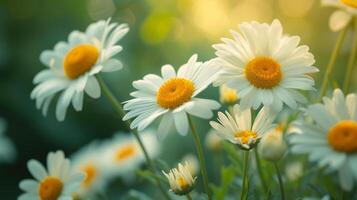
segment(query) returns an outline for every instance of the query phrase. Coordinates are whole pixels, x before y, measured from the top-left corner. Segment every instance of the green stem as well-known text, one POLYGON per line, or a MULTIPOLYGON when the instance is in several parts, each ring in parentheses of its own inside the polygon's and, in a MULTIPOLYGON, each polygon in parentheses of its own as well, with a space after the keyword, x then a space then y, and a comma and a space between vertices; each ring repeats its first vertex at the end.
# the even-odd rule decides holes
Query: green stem
POLYGON ((243 170, 243 174, 242 189, 240 197, 240 200, 242 200, 247 199, 247 195, 246 195, 248 191, 246 191, 248 187, 247 188, 248 184, 248 175, 249 155, 249 151, 247 150, 248 151, 244 151, 244 157, 243 170))
POLYGON ((321 87, 320 95, 319 97, 319 101, 320 101, 327 91, 328 83, 331 82, 331 77, 333 70, 333 68, 336 62, 337 58, 342 46, 348 27, 348 25, 346 25, 346 27, 340 32, 336 43, 334 48, 324 75, 323 81, 321 87))
MULTIPOLYGON (((120 103, 115 97, 114 95, 107 86, 104 81, 100 76, 96 76, 97 79, 104 94, 110 102, 114 108, 121 119, 123 118, 126 113, 123 109, 120 103)), ((124 122, 128 130, 132 131, 131 132, 135 137, 138 143, 144 154, 147 163, 151 171, 155 174, 156 174, 156 170, 151 159, 150 158, 144 145, 136 129, 130 129, 130 124, 131 122, 132 121, 128 120, 124 122)), ((159 189, 166 199, 171 199, 163 188, 159 179, 158 179, 155 175, 154 178, 159 189)))
POLYGON ((187 200, 192 200, 192 198, 189 193, 187 195, 186 193, 187 200))
POLYGON ((281 197, 282 200, 285 200, 285 196, 283 184, 282 179, 282 177, 278 167, 277 163, 274 163, 274 165, 278 179, 280 189, 281 197))
POLYGON ((255 151, 255 156, 258 172, 261 182, 264 192, 265 193, 267 192, 268 188, 265 180, 264 175, 261 164, 260 156, 259 155, 257 148, 255 148, 254 153, 255 151))
POLYGON ((207 171, 204 157, 201 142, 199 136, 194 126, 193 120, 192 119, 190 115, 188 115, 188 119, 192 134, 193 134, 194 139, 197 152, 200 164, 201 173, 203 178, 204 187, 209 199, 210 200, 212 199, 211 194, 209 188, 207 171))
POLYGON ((353 19, 354 23, 354 39, 352 48, 348 62, 347 68, 346 71, 344 83, 343 88, 344 93, 347 94, 349 91, 350 84, 352 76, 353 68, 355 64, 357 49, 357 19, 353 19))

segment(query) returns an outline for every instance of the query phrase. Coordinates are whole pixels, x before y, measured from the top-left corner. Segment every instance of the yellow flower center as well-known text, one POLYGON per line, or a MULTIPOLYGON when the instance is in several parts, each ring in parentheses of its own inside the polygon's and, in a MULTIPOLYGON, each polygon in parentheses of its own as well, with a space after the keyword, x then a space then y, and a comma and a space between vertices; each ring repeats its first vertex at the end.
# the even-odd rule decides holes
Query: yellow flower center
POLYGON ((86 175, 86 177, 82 183, 82 186, 87 187, 91 185, 95 179, 95 177, 96 177, 98 173, 96 167, 91 164, 89 164, 85 166, 81 169, 86 175))
POLYGON ((269 57, 262 57, 264 56, 255 58, 248 63, 245 70, 245 75, 248 81, 253 85, 258 88, 265 89, 269 89, 273 88, 279 84, 282 79, 282 74, 280 66, 280 64, 276 62, 276 61, 269 57))
POLYGON ((246 131, 241 131, 236 133, 235 136, 236 139, 241 141, 242 144, 248 144, 249 140, 251 139, 255 139, 257 138, 257 134, 252 131, 248 131, 250 130, 246 131))
POLYGON ((39 195, 41 200, 56 200, 61 194, 63 188, 63 184, 61 180, 55 177, 47 177, 40 183, 39 188, 39 195))
POLYGON ((191 99, 192 96, 194 91, 194 85, 192 81, 182 78, 174 78, 169 80, 162 84, 158 91, 157 96, 157 103, 163 108, 170 109, 174 109, 180 106, 191 99))
POLYGON ((342 3, 348 6, 350 6, 354 8, 357 8, 357 0, 341 0, 342 3))
POLYGON ((357 152, 357 123, 354 121, 349 120, 345 120, 339 122, 333 127, 328 131, 327 138, 329 143, 332 147, 334 150, 349 153, 353 153, 357 152))
POLYGON ((64 71, 67 77, 71 79, 74 79, 78 77, 91 69, 94 64, 96 63, 99 56, 99 51, 95 46, 87 44, 81 44, 71 49, 67 54, 64 60, 64 71))
POLYGON ((189 185, 188 184, 184 178, 183 177, 179 177, 177 181, 178 184, 181 188, 185 188, 189 185))
POLYGON ((125 146, 120 148, 121 149, 118 149, 115 155, 116 162, 117 161, 122 161, 127 159, 133 156, 137 153, 137 149, 135 145, 133 144, 129 144, 125 146))

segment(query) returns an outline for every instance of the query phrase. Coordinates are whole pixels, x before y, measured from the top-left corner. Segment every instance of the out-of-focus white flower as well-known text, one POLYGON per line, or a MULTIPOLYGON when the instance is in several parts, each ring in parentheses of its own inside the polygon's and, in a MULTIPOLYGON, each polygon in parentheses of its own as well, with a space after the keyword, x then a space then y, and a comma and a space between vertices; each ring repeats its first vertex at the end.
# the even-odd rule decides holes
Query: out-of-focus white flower
POLYGON ((215 129, 211 129, 207 134, 205 140, 205 144, 206 148, 212 151, 214 151, 216 152, 221 150, 223 145, 223 140, 219 135, 215 129))
POLYGON ((192 154, 188 154, 186 155, 182 158, 181 163, 188 163, 187 167, 188 167, 189 170, 192 175, 197 175, 199 173, 200 169, 199 161, 198 160, 196 156, 192 154))
MULTIPOLYGON (((133 136, 128 133, 117 133, 113 138, 103 142, 101 155, 100 161, 103 165, 103 170, 106 176, 114 178, 114 177, 121 176, 125 177, 133 174, 145 161, 145 157, 139 145, 134 136, 133 136)), ((151 130, 146 130, 139 133, 141 137, 143 143, 150 157, 153 158, 157 157, 160 151, 160 144, 157 140, 157 138, 151 130)))
POLYGON ((223 104, 228 105, 232 105, 236 103, 237 103, 238 99, 237 92, 235 89, 229 88, 226 84, 222 84, 224 85, 221 85, 219 90, 220 92, 220 102, 223 104))
POLYGON ((64 154, 61 150, 56 152, 50 152, 47 157, 47 170, 41 163, 36 160, 30 160, 27 165, 30 172, 35 179, 25 179, 20 182, 19 186, 25 193, 19 196, 18 200, 32 200, 36 199, 47 200, 57 200, 72 199, 72 196, 80 186, 81 182, 85 179, 85 174, 77 172, 72 170, 69 160, 64 157, 64 154))
POLYGON ((168 180, 170 185, 171 191, 178 195, 183 195, 187 194, 194 188, 194 184, 196 179, 190 172, 188 163, 185 163, 185 165, 180 164, 179 162, 178 167, 179 168, 174 168, 169 171, 170 172, 166 173, 162 171, 168 180))
POLYGON ((341 30, 347 26, 352 19, 352 17, 357 15, 357 2, 354 0, 321 0, 321 4, 324 6, 328 6, 337 8, 338 10, 334 11, 330 17, 329 22, 329 26, 331 30, 335 32, 341 30))
POLYGON ((170 65, 164 65, 161 69, 161 73, 162 77, 152 74, 145 75, 142 80, 134 81, 133 86, 138 90, 130 94, 135 98, 125 102, 124 109, 130 111, 124 116, 123 120, 135 118, 131 124, 131 128, 136 128, 140 131, 144 129, 152 123, 157 118, 162 117, 157 131, 160 137, 164 137, 169 131, 174 123, 177 130, 182 136, 188 134, 189 124, 187 114, 193 115, 201 118, 208 119, 213 116, 212 110, 216 110, 220 107, 219 103, 213 100, 197 98, 196 96, 209 86, 216 77, 219 70, 216 64, 212 61, 208 61, 203 63, 197 61, 197 55, 195 54, 189 59, 187 63, 180 67, 176 73, 174 68, 170 65))
POLYGON ((303 172, 303 164, 300 162, 296 161, 294 162, 288 163, 285 168, 285 174, 288 180, 292 182, 297 180, 302 176, 303 172))
POLYGON ((252 107, 256 110, 261 105, 268 106, 277 111, 282 110, 284 104, 294 110, 298 107, 298 103, 307 103, 306 99, 303 95, 299 93, 299 90, 314 90, 314 81, 310 74, 318 72, 317 68, 312 66, 315 62, 314 57, 309 51, 309 47, 305 45, 299 46, 300 37, 283 35, 283 28, 279 20, 275 20, 270 24, 254 22, 239 24, 240 32, 230 31, 234 39, 222 38, 223 43, 212 45, 216 49, 217 65, 221 68, 221 72, 214 84, 215 85, 228 84, 226 85, 237 90, 237 94, 240 100, 240 104, 244 109, 252 107))
POLYGON ((260 140, 263 135, 268 131, 273 128, 272 122, 274 121, 275 117, 275 113, 268 108, 264 106, 259 112, 252 124, 251 109, 242 109, 239 104, 235 104, 232 115, 226 111, 226 115, 221 112, 218 113, 218 122, 212 121, 211 120, 210 124, 217 132, 219 136, 235 144, 238 144, 239 147, 245 150, 249 150, 255 147, 260 140))
POLYGON ((6 123, 1 117, 0 119, 0 163, 4 162, 5 163, 13 162, 15 160, 16 156, 16 151, 15 147, 13 143, 9 138, 4 135, 4 133, 6 129, 6 123))
POLYGON ((293 153, 304 154, 309 154, 310 161, 317 162, 319 167, 327 167, 328 172, 338 172, 338 176, 341 187, 345 190, 349 191, 353 189, 354 184, 357 180, 357 98, 356 94, 349 94, 345 97, 340 89, 336 89, 335 88, 332 99, 325 97, 323 99, 324 104, 318 104, 310 105, 305 111, 307 116, 311 117, 314 121, 302 121, 301 126, 302 134, 293 134, 290 141, 294 145, 291 149, 293 153))
POLYGON ((263 136, 258 147, 259 152, 261 156, 263 159, 275 162, 281 159, 285 153, 287 149, 287 146, 285 140, 284 142, 283 133, 283 129, 282 125, 281 125, 270 131, 263 136))
POLYGON ((66 42, 62 41, 57 43, 53 50, 47 50, 41 53, 40 61, 49 68, 38 73, 35 77, 33 81, 36 85, 31 94, 31 99, 35 99, 37 108, 42 109, 43 115, 46 115, 50 104, 60 92, 56 107, 56 118, 60 121, 64 121, 69 104, 72 104, 76 111, 81 111, 83 107, 83 102, 84 92, 93 98, 99 98, 101 95, 101 91, 96 75, 102 72, 113 72, 122 68, 122 64, 118 59, 111 58, 121 51, 122 47, 116 43, 130 30, 126 24, 110 23, 110 19, 99 21, 88 26, 85 32, 75 31, 70 33, 66 42))
POLYGON ((107 183, 107 178, 105 175, 103 168, 103 163, 101 162, 102 150, 101 146, 96 142, 84 147, 73 155, 71 159, 72 161, 73 169, 84 173, 86 176, 82 183, 81 182, 80 188, 76 191, 75 195, 81 199, 86 199, 91 198, 98 193, 102 193, 107 183))

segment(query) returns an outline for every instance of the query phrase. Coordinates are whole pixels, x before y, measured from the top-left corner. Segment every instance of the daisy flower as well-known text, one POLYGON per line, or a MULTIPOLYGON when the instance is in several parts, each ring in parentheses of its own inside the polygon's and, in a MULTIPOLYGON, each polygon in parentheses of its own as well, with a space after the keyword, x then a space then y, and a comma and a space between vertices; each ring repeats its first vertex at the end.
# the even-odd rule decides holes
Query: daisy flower
MULTIPOLYGON (((103 169, 108 177, 123 176, 130 175, 143 164, 145 163, 145 156, 135 138, 127 133, 117 133, 114 138, 104 142, 102 145, 103 150, 101 152, 101 161, 103 165, 103 169)), ((160 145, 157 140, 156 137, 151 130, 146 130, 148 131, 140 132, 141 138, 147 152, 151 158, 157 157, 160 151, 160 145)))
POLYGON ((56 152, 50 152, 47 157, 47 171, 41 163, 36 160, 30 160, 27 165, 30 172, 35 179, 26 179, 20 182, 19 186, 25 193, 20 196, 17 200, 31 200, 35 199, 48 200, 68 200, 72 199, 72 195, 79 187, 82 181, 85 177, 84 173, 74 173, 71 169, 70 161, 64 157, 64 154, 61 150, 56 152))
POLYGON ((158 130, 158 134, 166 135, 170 128, 174 123, 178 132, 183 135, 187 135, 189 124, 187 114, 193 115, 198 117, 207 119, 213 116, 212 110, 218 109, 221 105, 213 100, 198 98, 196 96, 211 84, 218 72, 218 68, 214 62, 210 61, 202 63, 197 61, 197 55, 195 54, 190 58, 188 62, 179 68, 177 74, 171 65, 164 65, 161 69, 161 73, 162 77, 152 74, 146 75, 142 80, 134 81, 133 85, 138 91, 132 92, 131 95, 136 98, 125 102, 124 109, 128 111, 123 120, 135 118, 131 124, 131 129, 138 128, 139 131, 142 130, 152 123, 156 118, 161 117, 161 121, 158 130))
POLYGON ((47 50, 41 53, 40 61, 49 68, 42 71, 36 75, 33 81, 36 85, 31 94, 31 99, 36 99, 36 107, 41 110, 46 116, 49 106, 58 93, 59 96, 56 107, 56 116, 59 121, 63 121, 68 107, 71 103, 76 111, 81 111, 83 106, 83 100, 84 92, 93 98, 99 98, 101 94, 100 87, 95 75, 101 72, 111 72, 121 69, 122 65, 120 61, 112 57, 121 51, 122 47, 116 43, 130 30, 125 24, 110 23, 108 19, 107 21, 99 21, 88 26, 85 32, 75 31, 70 33, 66 42, 62 41, 57 43, 53 50, 47 50))
POLYGON ((352 19, 352 17, 357 15, 357 2, 354 0, 322 0, 321 3, 324 6, 334 7, 338 9, 339 10, 334 11, 329 20, 329 26, 332 31, 336 32, 341 30, 347 26, 352 19))
POLYGON ((251 109, 242 109, 240 105, 236 104, 233 108, 233 112, 231 116, 226 110, 225 115, 221 112, 218 113, 218 122, 212 121, 211 120, 210 124, 217 132, 219 136, 231 142, 231 143, 238 144, 238 146, 244 150, 249 150, 255 147, 260 140, 263 135, 273 128, 273 124, 272 123, 275 118, 275 114, 267 107, 263 107, 259 112, 252 125, 251 116, 251 109))
POLYGON ((309 51, 309 47, 305 45, 299 46, 300 37, 283 35, 283 31, 282 26, 279 20, 274 20, 271 25, 265 23, 251 22, 239 24, 240 32, 230 31, 234 39, 222 38, 223 43, 212 45, 216 49, 217 63, 222 70, 214 85, 228 84, 226 85, 237 90, 237 94, 241 100, 240 103, 242 107, 247 108, 253 107, 255 110, 262 104, 265 106, 271 106, 276 111, 280 111, 285 104, 293 109, 297 108, 297 103, 306 103, 306 98, 297 91, 300 90, 313 90, 314 80, 307 74, 318 72, 317 68, 311 66, 315 62, 314 57, 309 51))
POLYGON ((84 147, 79 151, 73 155, 71 159, 74 170, 79 171, 85 174, 86 176, 82 182, 79 189, 76 192, 76 196, 80 197, 80 199, 86 199, 92 197, 97 193, 102 192, 107 183, 106 178, 103 171, 103 165, 100 159, 102 155, 102 147, 96 142, 84 147))
POLYGON ((335 89, 331 99, 326 97, 323 98, 323 104, 317 104, 309 106, 306 110, 306 115, 313 120, 301 122, 301 134, 291 134, 292 152, 299 153, 309 154, 310 161, 317 162, 319 167, 325 167, 329 172, 337 171, 341 187, 345 190, 352 190, 355 181, 357 181, 357 98, 356 94, 350 94, 345 97, 340 89, 335 89))
POLYGON ((15 147, 13 143, 9 138, 4 135, 4 133, 6 129, 6 124, 4 119, 0 118, 0 163, 4 162, 8 163, 9 162, 15 161, 14 160, 16 156, 16 151, 15 147))
POLYGON ((163 171, 162 172, 166 177, 168 180, 170 185, 171 191, 178 195, 185 195, 189 193, 194 187, 195 181, 197 177, 193 177, 190 171, 190 168, 188 163, 186 162, 184 166, 180 163, 179 163, 177 168, 172 169, 167 173, 163 171))

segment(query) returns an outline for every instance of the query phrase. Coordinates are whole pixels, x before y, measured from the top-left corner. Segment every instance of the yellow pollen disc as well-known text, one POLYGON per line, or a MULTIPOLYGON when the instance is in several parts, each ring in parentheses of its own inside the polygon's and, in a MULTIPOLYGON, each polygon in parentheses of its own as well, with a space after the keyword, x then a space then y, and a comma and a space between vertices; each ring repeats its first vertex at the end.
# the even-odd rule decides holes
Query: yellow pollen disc
POLYGON ((188 186, 187 182, 186 181, 183 177, 179 177, 177 181, 178 185, 182 188, 184 188, 188 186))
POLYGON ((89 164, 85 166, 83 166, 81 170, 86 174, 86 177, 82 183, 82 186, 87 187, 91 185, 95 179, 95 176, 96 178, 98 171, 97 173, 97 169, 93 165, 89 164))
POLYGON ((64 71, 67 77, 71 79, 74 79, 78 77, 91 69, 94 64, 96 63, 99 56, 99 52, 97 48, 95 46, 87 44, 81 44, 71 49, 67 54, 64 60, 63 67, 64 65, 64 71))
POLYGON ((56 200, 61 194, 63 188, 63 184, 61 180, 55 177, 47 177, 40 183, 39 188, 39 195, 41 200, 56 200))
POLYGON ((247 65, 245 69, 245 75, 248 81, 253 85, 258 88, 265 89, 269 89, 273 88, 279 84, 282 79, 282 74, 280 66, 280 64, 276 62, 276 61, 269 57, 257 57, 250 61, 247 65))
POLYGON ((243 145, 244 144, 248 144, 249 140, 251 139, 255 139, 257 138, 257 134, 251 131, 240 131, 242 132, 237 132, 235 135, 235 137, 236 139, 241 141, 243 145))
POLYGON ((350 6, 354 8, 357 8, 357 0, 341 0, 342 3, 348 6, 350 6))
POLYGON ((137 149, 135 145, 133 144, 129 144, 125 146, 120 148, 121 149, 118 149, 115 155, 115 159, 118 161, 122 161, 127 159, 133 156, 137 153, 137 149))
POLYGON ((169 80, 162 84, 158 91, 157 96, 157 103, 163 108, 170 109, 174 109, 180 106, 186 102, 190 100, 194 92, 194 85, 192 81, 182 78, 175 78, 169 80))
POLYGON ((353 153, 357 152, 357 123, 354 121, 349 120, 345 120, 339 122, 333 127, 328 131, 327 137, 328 141, 332 148, 338 151, 349 153, 353 153))

